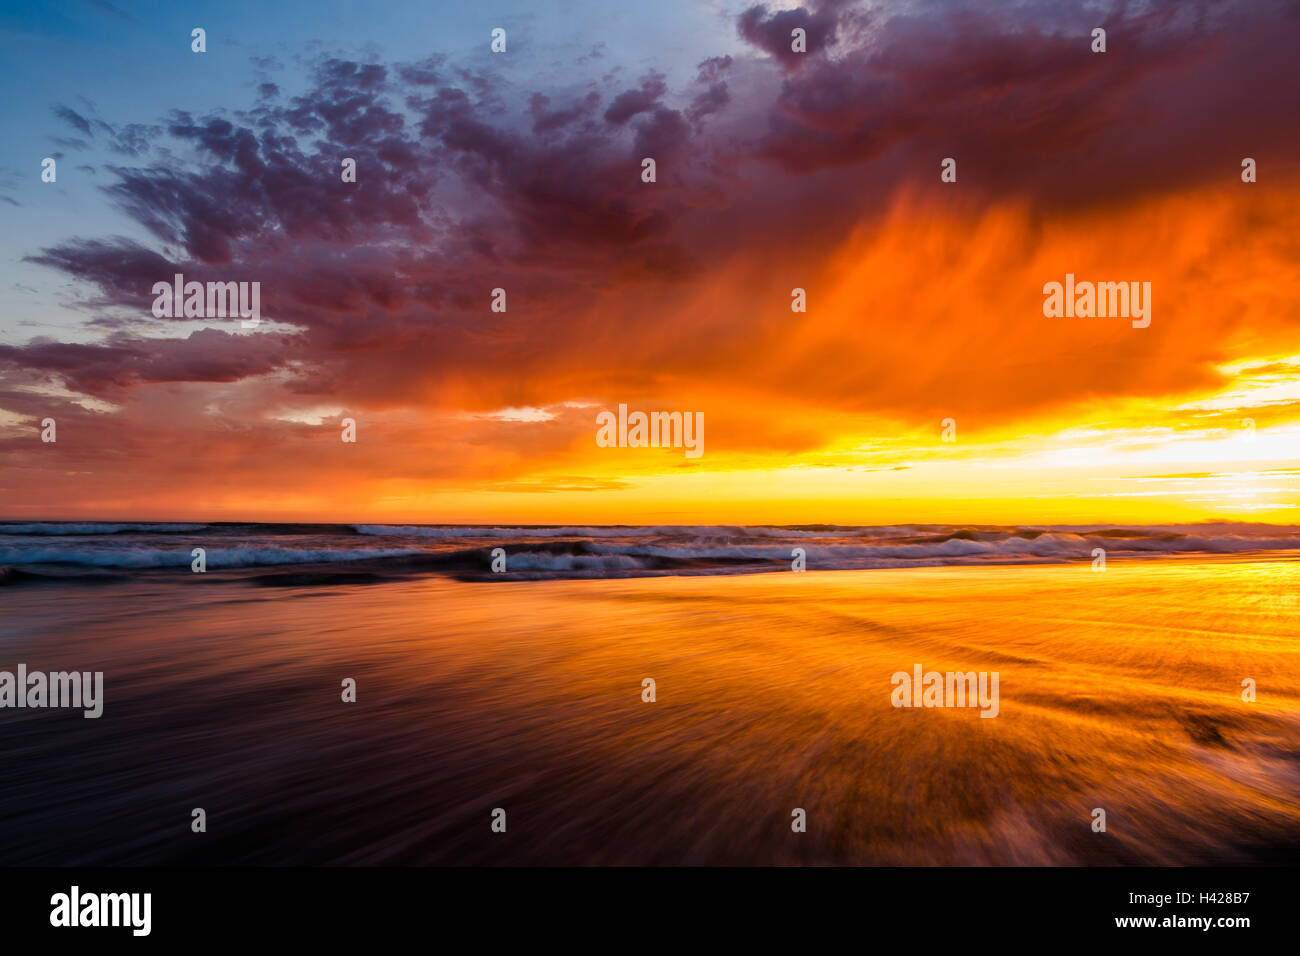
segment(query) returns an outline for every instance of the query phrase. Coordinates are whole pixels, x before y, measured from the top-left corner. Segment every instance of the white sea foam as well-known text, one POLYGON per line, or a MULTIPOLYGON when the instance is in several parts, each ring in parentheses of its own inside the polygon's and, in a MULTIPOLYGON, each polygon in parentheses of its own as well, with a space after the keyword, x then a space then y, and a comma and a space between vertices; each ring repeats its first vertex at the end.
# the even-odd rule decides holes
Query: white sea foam
POLYGON ((504 547, 510 570, 536 574, 737 573, 788 568, 795 547, 803 549, 810 570, 887 568, 975 564, 1089 561, 1098 547, 1114 558, 1300 550, 1300 528, 1229 524, 1127 528, 1085 527, 1017 528, 937 526, 811 527, 798 528, 721 526, 576 526, 528 527, 385 525, 206 525, 87 522, 38 522, 0 526, 0 565, 66 564, 108 569, 183 568, 191 565, 193 547, 203 547, 209 569, 371 561, 428 556, 432 561, 396 564, 397 572, 442 570, 453 573, 488 573, 487 548, 504 547), (374 547, 357 547, 361 535, 373 538, 374 547))

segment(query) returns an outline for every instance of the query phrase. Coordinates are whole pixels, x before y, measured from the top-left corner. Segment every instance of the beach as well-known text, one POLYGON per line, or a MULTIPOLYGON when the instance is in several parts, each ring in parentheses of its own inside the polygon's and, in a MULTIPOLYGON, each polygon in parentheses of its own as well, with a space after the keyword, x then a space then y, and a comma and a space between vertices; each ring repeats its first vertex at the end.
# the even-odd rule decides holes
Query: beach
POLYGON ((0 592, 0 667, 104 672, 102 718, 67 710, 0 710, 0 862, 9 865, 255 864, 904 865, 1293 864, 1300 860, 1300 648, 1295 635, 1300 562, 1281 553, 1112 560, 1098 573, 1087 562, 542 580, 418 575, 348 584, 289 577, 278 588, 215 573, 40 581, 0 592), (999 673, 998 716, 985 720, 974 707, 893 707, 891 674, 925 670, 999 673), (193 809, 205 810, 206 832, 191 831, 193 809), (356 680, 356 702, 342 701, 344 679, 356 680), (494 809, 506 810, 505 833, 491 829, 494 809), (1243 701, 1243 679, 1255 681, 1257 700, 1243 701), (805 811, 806 833, 791 830, 797 809, 805 811), (1095 809, 1105 810, 1106 832, 1094 830, 1095 809), (645 678, 654 680, 654 702, 643 701, 645 678))

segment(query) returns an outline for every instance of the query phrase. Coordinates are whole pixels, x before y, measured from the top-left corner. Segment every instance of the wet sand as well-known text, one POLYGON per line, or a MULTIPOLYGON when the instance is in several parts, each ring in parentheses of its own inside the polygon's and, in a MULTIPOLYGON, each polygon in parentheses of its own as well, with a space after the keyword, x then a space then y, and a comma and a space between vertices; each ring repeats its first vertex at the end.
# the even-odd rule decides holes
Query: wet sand
POLYGON ((89 721, 78 711, 0 710, 0 864, 1235 864, 1300 862, 1300 643, 1297 639, 1299 561, 1267 557, 1113 562, 1099 575, 1085 565, 966 567, 605 580, 463 582, 433 577, 375 584, 269 589, 202 576, 93 586, 71 582, 9 589, 0 598, 0 668, 104 670, 105 716, 89 721), (927 670, 1000 672, 999 716, 984 720, 974 708, 893 708, 890 675, 918 664, 927 670), (190 832, 193 807, 207 810, 208 833, 190 832), (345 677, 357 679, 357 703, 339 700, 345 677), (807 833, 791 832, 792 809, 807 811, 807 833), (1258 701, 1241 700, 1242 678, 1257 681, 1258 701), (1106 809, 1107 833, 1092 832, 1092 810, 1106 809), (489 828, 495 807, 507 811, 506 833, 489 828), (645 677, 656 680, 656 702, 641 701, 645 677))

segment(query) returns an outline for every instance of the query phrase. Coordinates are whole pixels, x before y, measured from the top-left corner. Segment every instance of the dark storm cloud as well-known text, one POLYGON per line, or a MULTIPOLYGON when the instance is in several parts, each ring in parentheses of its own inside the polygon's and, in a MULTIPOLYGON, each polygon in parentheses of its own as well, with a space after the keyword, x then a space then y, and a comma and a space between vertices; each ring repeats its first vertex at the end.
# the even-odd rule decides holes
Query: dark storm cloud
MULTIPOLYGON (((906 184, 937 184, 940 158, 957 157, 964 198, 1013 199, 1068 212, 1232 178, 1240 158, 1221 144, 1225 136, 1268 159, 1270 176, 1295 163, 1300 83, 1291 83, 1300 21, 1267 4, 1199 11, 1165 4, 1096 17, 1064 4, 1004 9, 962 5, 875 18, 850 4, 825 2, 789 12, 751 6, 734 25, 740 37, 765 54, 706 58, 683 89, 671 89, 663 73, 649 72, 635 86, 596 80, 564 91, 524 89, 509 103, 492 73, 459 69, 439 55, 404 65, 321 57, 301 94, 260 100, 244 112, 198 116, 178 110, 159 126, 101 124, 63 106, 59 117, 140 161, 112 168, 111 199, 168 252, 127 240, 69 238, 31 258, 94 286, 105 303, 147 317, 152 285, 182 271, 189 280, 260 280, 264 316, 303 330, 273 355, 237 362, 238 338, 187 340, 172 351, 121 338, 97 351, 9 350, 6 361, 69 376, 87 390, 151 381, 220 381, 289 366, 299 387, 322 392, 343 382, 356 398, 388 403, 429 401, 441 388, 483 403, 531 400, 511 393, 521 369, 569 368, 575 381, 602 361, 633 376, 642 355, 587 355, 600 333, 644 327, 651 301, 672 299, 684 277, 714 276, 756 249, 783 250, 791 267, 831 247, 906 184), (1091 54, 1088 33, 1098 17, 1109 31, 1110 53, 1091 54), (792 60, 788 34, 796 25, 808 30, 809 53, 792 60), (490 289, 509 288, 509 312, 487 312, 490 289), (639 178, 644 157, 657 160, 657 183, 639 178), (339 179, 344 157, 357 161, 357 182, 339 179), (594 325, 592 302, 613 301, 594 325), (212 365, 200 363, 199 346, 212 348, 212 365)), ((658 320, 664 349, 677 336, 711 356, 744 341, 749 312, 739 306, 713 323, 673 331, 671 310, 658 320)))

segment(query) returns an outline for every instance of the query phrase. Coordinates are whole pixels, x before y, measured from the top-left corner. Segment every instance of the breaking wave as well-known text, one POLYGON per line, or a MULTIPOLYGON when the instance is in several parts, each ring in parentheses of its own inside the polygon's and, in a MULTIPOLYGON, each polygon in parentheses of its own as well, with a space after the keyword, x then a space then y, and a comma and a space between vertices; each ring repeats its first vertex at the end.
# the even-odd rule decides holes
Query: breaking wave
POLYGON ((295 581, 338 580, 342 570, 324 570, 344 563, 348 573, 376 580, 399 575, 441 573, 474 580, 568 577, 612 577, 667 574, 728 574, 786 570, 800 553, 809 571, 985 564, 1055 563, 1091 560, 1099 547, 1111 559, 1135 559, 1177 555, 1300 551, 1300 527, 1224 523, 1144 527, 1069 526, 1025 527, 913 525, 889 526, 548 526, 354 525, 211 523, 14 522, 0 525, 0 568, 27 569, 25 573, 0 574, 0 583, 13 583, 90 569, 99 573, 189 569, 194 548, 204 548, 208 570, 297 569, 295 581), (492 573, 495 549, 504 552, 507 574, 492 573))

